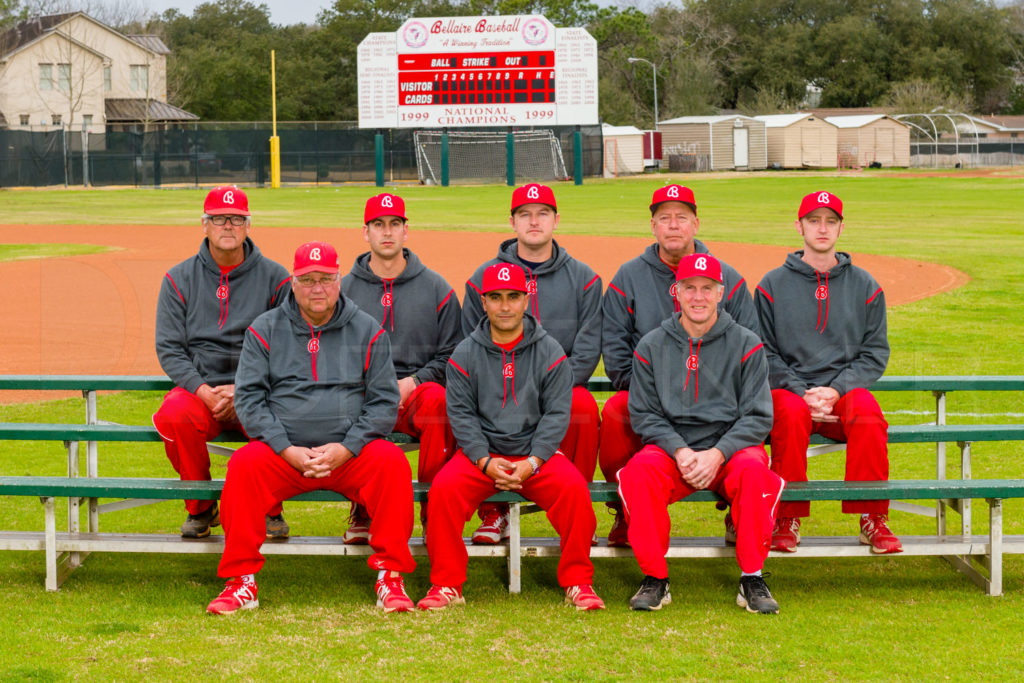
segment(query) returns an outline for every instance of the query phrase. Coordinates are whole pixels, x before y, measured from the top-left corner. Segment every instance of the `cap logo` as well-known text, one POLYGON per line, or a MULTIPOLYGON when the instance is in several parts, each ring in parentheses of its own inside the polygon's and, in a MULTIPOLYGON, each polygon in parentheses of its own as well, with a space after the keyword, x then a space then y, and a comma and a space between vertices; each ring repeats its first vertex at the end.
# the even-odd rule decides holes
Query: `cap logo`
POLYGON ((828 299, 828 289, 826 285, 821 285, 816 288, 815 294, 816 300, 823 301, 828 299))
POLYGON ((308 351, 312 354, 318 352, 319 348, 319 343, 318 339, 310 339, 307 345, 308 351))
POLYGON ((527 191, 527 197, 530 199, 539 199, 539 190, 537 186, 530 186, 527 191))
POLYGON ((512 363, 506 363, 503 368, 503 377, 507 379, 512 378, 514 379, 514 373, 515 375, 514 366, 512 363))
POLYGON ((695 355, 689 355, 686 362, 686 368, 691 371, 698 370, 698 357, 695 355))
POLYGON ((706 257, 700 257, 694 260, 694 266, 697 270, 706 271, 708 266, 706 257))
POLYGON ((817 196, 817 201, 822 204, 830 204, 830 194, 827 192, 822 192, 817 196))
POLYGON ((679 194, 679 189, 677 185, 673 185, 668 188, 667 196, 671 198, 678 198, 679 194))
POLYGON ((314 247, 310 252, 309 259, 316 261, 320 261, 322 257, 321 256, 321 249, 318 247, 314 247))
POLYGON ((498 271, 497 278, 499 281, 506 282, 510 281, 510 272, 509 268, 505 267, 506 268, 502 268, 498 271))
POLYGON ((381 206, 387 208, 393 208, 393 203, 391 195, 383 195, 381 199, 381 206))
POLYGON ((228 298, 228 293, 229 291, 227 286, 222 285, 217 288, 216 293, 217 298, 223 300, 228 298))
POLYGON ((233 191, 229 190, 224 193, 223 198, 223 202, 226 204, 234 204, 234 196, 233 191))
POLYGON ((381 302, 382 306, 386 308, 392 306, 392 295, 389 293, 385 293, 382 297, 381 302))

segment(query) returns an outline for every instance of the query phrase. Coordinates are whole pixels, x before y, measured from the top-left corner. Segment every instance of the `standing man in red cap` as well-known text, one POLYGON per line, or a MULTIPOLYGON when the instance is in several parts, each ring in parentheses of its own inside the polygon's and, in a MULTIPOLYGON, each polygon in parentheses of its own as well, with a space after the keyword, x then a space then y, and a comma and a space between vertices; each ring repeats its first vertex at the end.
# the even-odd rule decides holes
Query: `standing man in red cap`
POLYGON ((770 470, 763 442, 771 427, 771 398, 767 380, 768 365, 760 338, 717 308, 725 289, 721 264, 709 254, 692 254, 681 258, 675 277, 680 314, 669 317, 640 340, 634 355, 629 407, 634 428, 645 445, 617 475, 628 521, 629 540, 645 578, 629 604, 633 610, 654 611, 671 602, 665 555, 669 547, 670 523, 667 505, 700 489, 711 489, 731 503, 737 533, 736 556, 742 573, 736 603, 754 613, 776 613, 780 610, 761 574, 768 552, 775 513, 785 482, 770 470))
MULTIPOLYGON (((633 368, 633 353, 642 336, 660 325, 665 318, 680 312, 676 291, 675 271, 682 257, 692 254, 709 254, 708 248, 695 237, 700 226, 694 194, 690 188, 669 184, 654 191, 650 205, 651 229, 656 241, 639 256, 623 264, 612 280, 603 298, 602 352, 605 371, 617 392, 606 402, 603 410, 600 450, 600 467, 608 482, 616 482, 616 474, 641 447, 641 442, 631 426, 627 404, 633 368)), ((740 325, 757 333, 757 316, 744 278, 728 264, 722 263, 725 292, 717 307, 727 312, 740 325)), ((617 516, 608 537, 609 546, 625 546, 628 542, 626 521, 620 504, 608 504, 617 516)))
MULTIPOLYGON (((212 189, 206 197, 201 222, 205 237, 196 255, 171 268, 164 277, 158 299, 156 325, 156 350, 162 368, 176 385, 165 397, 153 421, 164 442, 167 458, 183 480, 209 480, 211 476, 207 442, 225 430, 239 429, 234 403, 235 373, 245 331, 256 317, 281 303, 287 294, 288 271, 281 265, 265 257, 249 236, 251 221, 247 197, 238 187, 224 186, 212 189)), ((189 500, 184 502, 189 516, 180 530, 184 538, 208 537, 211 527, 220 525, 217 502, 189 500)), ((287 538, 290 531, 279 506, 270 512, 266 521, 271 538, 287 538)))
MULTIPOLYGON (((807 481, 807 445, 813 432, 847 444, 846 481, 881 481, 888 480, 887 423, 875 398, 867 389, 884 373, 889 356, 885 298, 882 289, 870 274, 852 264, 850 255, 835 248, 843 229, 843 205, 839 198, 827 191, 817 191, 803 197, 795 225, 804 242, 804 249, 788 254, 784 265, 767 273, 756 289, 755 300, 770 367, 774 422, 771 434, 772 469, 788 481, 807 481)), ((860 514, 860 542, 879 554, 902 552, 902 545, 887 525, 889 500, 842 502, 842 512, 860 514)), ((772 549, 795 553, 800 542, 800 519, 809 516, 810 502, 782 503, 772 540, 772 549)))
POLYGON ((413 496, 410 467, 402 450, 385 439, 395 421, 399 397, 389 342, 379 323, 340 294, 340 277, 337 253, 330 244, 311 241, 299 247, 295 255, 290 296, 283 305, 256 318, 246 333, 237 373, 236 402, 239 417, 252 441, 234 454, 230 461, 222 496, 225 548, 217 573, 228 581, 223 591, 206 609, 212 615, 259 607, 255 577, 265 561, 259 550, 265 539, 264 513, 298 493, 321 489, 335 490, 366 507, 372 517, 369 566, 379 571, 376 583, 377 605, 387 612, 412 610, 414 605, 405 592, 402 575, 416 568, 408 546, 413 524, 413 496))
MULTIPOLYGON (((575 259, 552 238, 560 220, 553 190, 545 185, 532 183, 515 189, 512 194, 510 223, 516 236, 500 244, 497 257, 480 266, 467 282, 463 308, 463 334, 469 335, 485 315, 480 299, 483 274, 488 267, 497 263, 513 263, 526 270, 531 314, 562 347, 567 356, 572 375, 572 402, 570 425, 559 449, 578 469, 586 481, 592 482, 596 468, 600 422, 597 404, 586 386, 598 363, 601 349, 601 278, 587 265, 575 259)), ((482 522, 472 537, 474 543, 493 544, 508 536, 508 505, 485 503, 478 512, 482 522)))
POLYGON ((460 449, 438 474, 431 489, 427 537, 431 568, 431 588, 418 605, 421 610, 441 609, 465 602, 461 591, 466 579, 467 553, 461 531, 481 502, 498 490, 516 491, 545 510, 562 543, 557 579, 565 591, 565 602, 581 610, 604 609, 604 602, 594 593, 590 545, 596 522, 586 481, 572 463, 558 450, 569 424, 572 375, 564 350, 527 311, 530 304, 525 273, 516 264, 500 263, 489 266, 483 273, 481 298, 486 317, 454 350, 447 369, 448 415, 460 449))
MULTIPOLYGON (((417 481, 429 483, 456 449, 447 417, 445 403, 445 368, 452 351, 462 338, 459 302, 450 285, 436 272, 424 266, 419 257, 405 246, 409 231, 404 200, 396 195, 385 193, 369 198, 365 204, 363 235, 371 250, 356 257, 350 272, 342 280, 342 292, 362 309, 380 322, 390 341, 400 396, 398 421, 394 429, 420 440, 417 481)), ((344 537, 345 544, 364 544, 368 542, 370 521, 363 506, 352 504, 352 521, 344 537)), ((421 508, 421 520, 425 529, 428 507, 424 502, 421 508)))

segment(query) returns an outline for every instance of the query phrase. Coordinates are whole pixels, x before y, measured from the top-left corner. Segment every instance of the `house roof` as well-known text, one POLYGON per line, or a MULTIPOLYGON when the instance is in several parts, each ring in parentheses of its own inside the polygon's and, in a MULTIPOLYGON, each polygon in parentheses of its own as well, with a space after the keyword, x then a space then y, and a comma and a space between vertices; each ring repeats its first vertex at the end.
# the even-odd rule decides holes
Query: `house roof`
POLYGON ((128 35, 127 38, 152 52, 165 55, 170 54, 170 50, 158 35, 128 35))
POLYGON ((730 115, 704 116, 691 116, 679 117, 668 120, 660 121, 658 125, 671 124, 711 124, 734 119, 756 120, 754 118, 738 114, 730 115))
POLYGON ((0 35, 0 59, 37 39, 76 14, 77 12, 33 17, 17 24, 0 35))
POLYGON ((798 112, 791 114, 761 115, 753 117, 765 123, 766 128, 781 128, 790 126, 801 121, 816 116, 811 113, 798 112))
POLYGON ((109 98, 104 100, 106 123, 149 121, 153 122, 198 120, 200 117, 177 107, 158 100, 109 98))
POLYGON ((841 129, 862 127, 870 124, 882 119, 890 118, 884 114, 866 114, 868 115, 848 116, 828 116, 825 120, 841 129))
POLYGON ((808 110, 821 118, 836 116, 851 116, 877 114, 888 114, 897 113, 890 107, 857 107, 855 108, 815 108, 808 110))
POLYGON ((1015 132, 1024 130, 1024 116, 1013 116, 988 115, 988 116, 970 117, 988 125, 993 126, 1003 131, 1013 131, 1015 132))
POLYGON ((607 123, 602 124, 602 134, 605 136, 642 135, 643 131, 633 126, 614 126, 607 123))

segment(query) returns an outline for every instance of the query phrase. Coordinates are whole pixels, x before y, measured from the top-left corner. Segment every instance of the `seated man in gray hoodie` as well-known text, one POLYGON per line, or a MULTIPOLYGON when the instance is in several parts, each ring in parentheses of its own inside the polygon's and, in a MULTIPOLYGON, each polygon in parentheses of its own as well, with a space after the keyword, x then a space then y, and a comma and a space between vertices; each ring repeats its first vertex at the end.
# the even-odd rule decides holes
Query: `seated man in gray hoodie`
POLYGON ((258 317, 247 330, 235 382, 235 404, 238 415, 252 441, 231 456, 221 501, 226 544, 217 573, 228 581, 222 593, 207 606, 210 614, 226 614, 258 607, 256 575, 265 561, 259 550, 266 537, 265 513, 283 500, 304 492, 326 488, 364 505, 372 516, 369 566, 379 571, 376 585, 377 605, 387 612, 412 610, 414 605, 405 592, 402 575, 416 568, 408 546, 413 524, 413 496, 410 467, 403 451, 385 438, 394 424, 399 395, 387 337, 376 321, 341 295, 337 252, 327 243, 311 242, 300 246, 295 255, 291 295, 283 305, 258 317))
POLYGON ((594 592, 590 546, 596 523, 587 483, 576 467, 558 449, 568 427, 571 402, 572 374, 563 349, 526 311, 529 304, 525 274, 517 264, 499 263, 485 269, 481 285, 485 318, 454 350, 447 369, 447 403, 449 418, 460 449, 436 477, 429 494, 431 511, 427 528, 432 586, 417 607, 428 611, 465 603, 462 594, 468 555, 461 533, 480 503, 498 490, 515 490, 544 509, 562 542, 557 580, 565 590, 565 601, 580 610, 604 609, 604 603, 594 592))
POLYGON ((718 307, 724 292, 722 265, 710 254, 695 253, 681 258, 676 274, 676 297, 681 312, 668 318, 641 339, 635 350, 629 396, 630 422, 645 445, 618 473, 619 488, 628 522, 628 539, 645 578, 629 604, 632 610, 654 611, 671 602, 666 558, 671 526, 667 506, 699 489, 711 489, 731 504, 736 531, 736 558, 742 573, 736 603, 755 613, 777 613, 779 608, 762 577, 762 567, 767 556, 775 514, 785 482, 770 470, 763 442, 771 427, 771 397, 768 385, 767 362, 760 339, 718 307))
MULTIPOLYGON (((456 449, 447 417, 445 403, 445 369, 449 356, 462 337, 459 302, 452 288, 439 274, 425 266, 414 252, 404 246, 409 231, 403 198, 384 192, 369 198, 365 204, 363 235, 371 249, 356 258, 350 272, 342 280, 342 292, 364 311, 379 320, 390 341, 400 396, 398 420, 393 430, 418 438, 419 444, 417 481, 429 483, 456 449)), ((364 507, 353 504, 350 525, 343 538, 346 544, 364 544, 368 541, 370 520, 364 507)), ((425 502, 421 508, 421 520, 425 528, 428 508, 425 502)))

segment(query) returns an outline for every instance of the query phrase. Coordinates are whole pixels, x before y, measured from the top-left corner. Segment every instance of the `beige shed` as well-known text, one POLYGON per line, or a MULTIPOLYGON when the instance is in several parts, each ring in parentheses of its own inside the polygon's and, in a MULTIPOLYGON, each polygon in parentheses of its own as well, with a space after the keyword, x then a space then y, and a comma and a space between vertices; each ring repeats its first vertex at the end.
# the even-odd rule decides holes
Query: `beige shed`
POLYGON ((733 115, 680 117, 660 122, 658 127, 662 134, 663 153, 672 168, 672 157, 682 157, 686 163, 680 170, 757 170, 767 168, 765 124, 757 119, 737 114, 733 115))
POLYGON ((767 161, 769 165, 776 165, 783 168, 832 167, 837 165, 838 131, 836 126, 810 113, 796 113, 792 114, 766 115, 754 117, 765 124, 767 144, 767 161))
POLYGON ((883 114, 851 116, 830 116, 825 120, 838 128, 838 154, 840 165, 861 167, 877 162, 886 167, 892 166, 905 167, 910 166, 910 131, 908 126, 883 114))
POLYGON ((603 124, 602 129, 604 156, 604 177, 612 177, 631 174, 644 173, 643 131, 633 126, 613 126, 609 124, 603 124))

